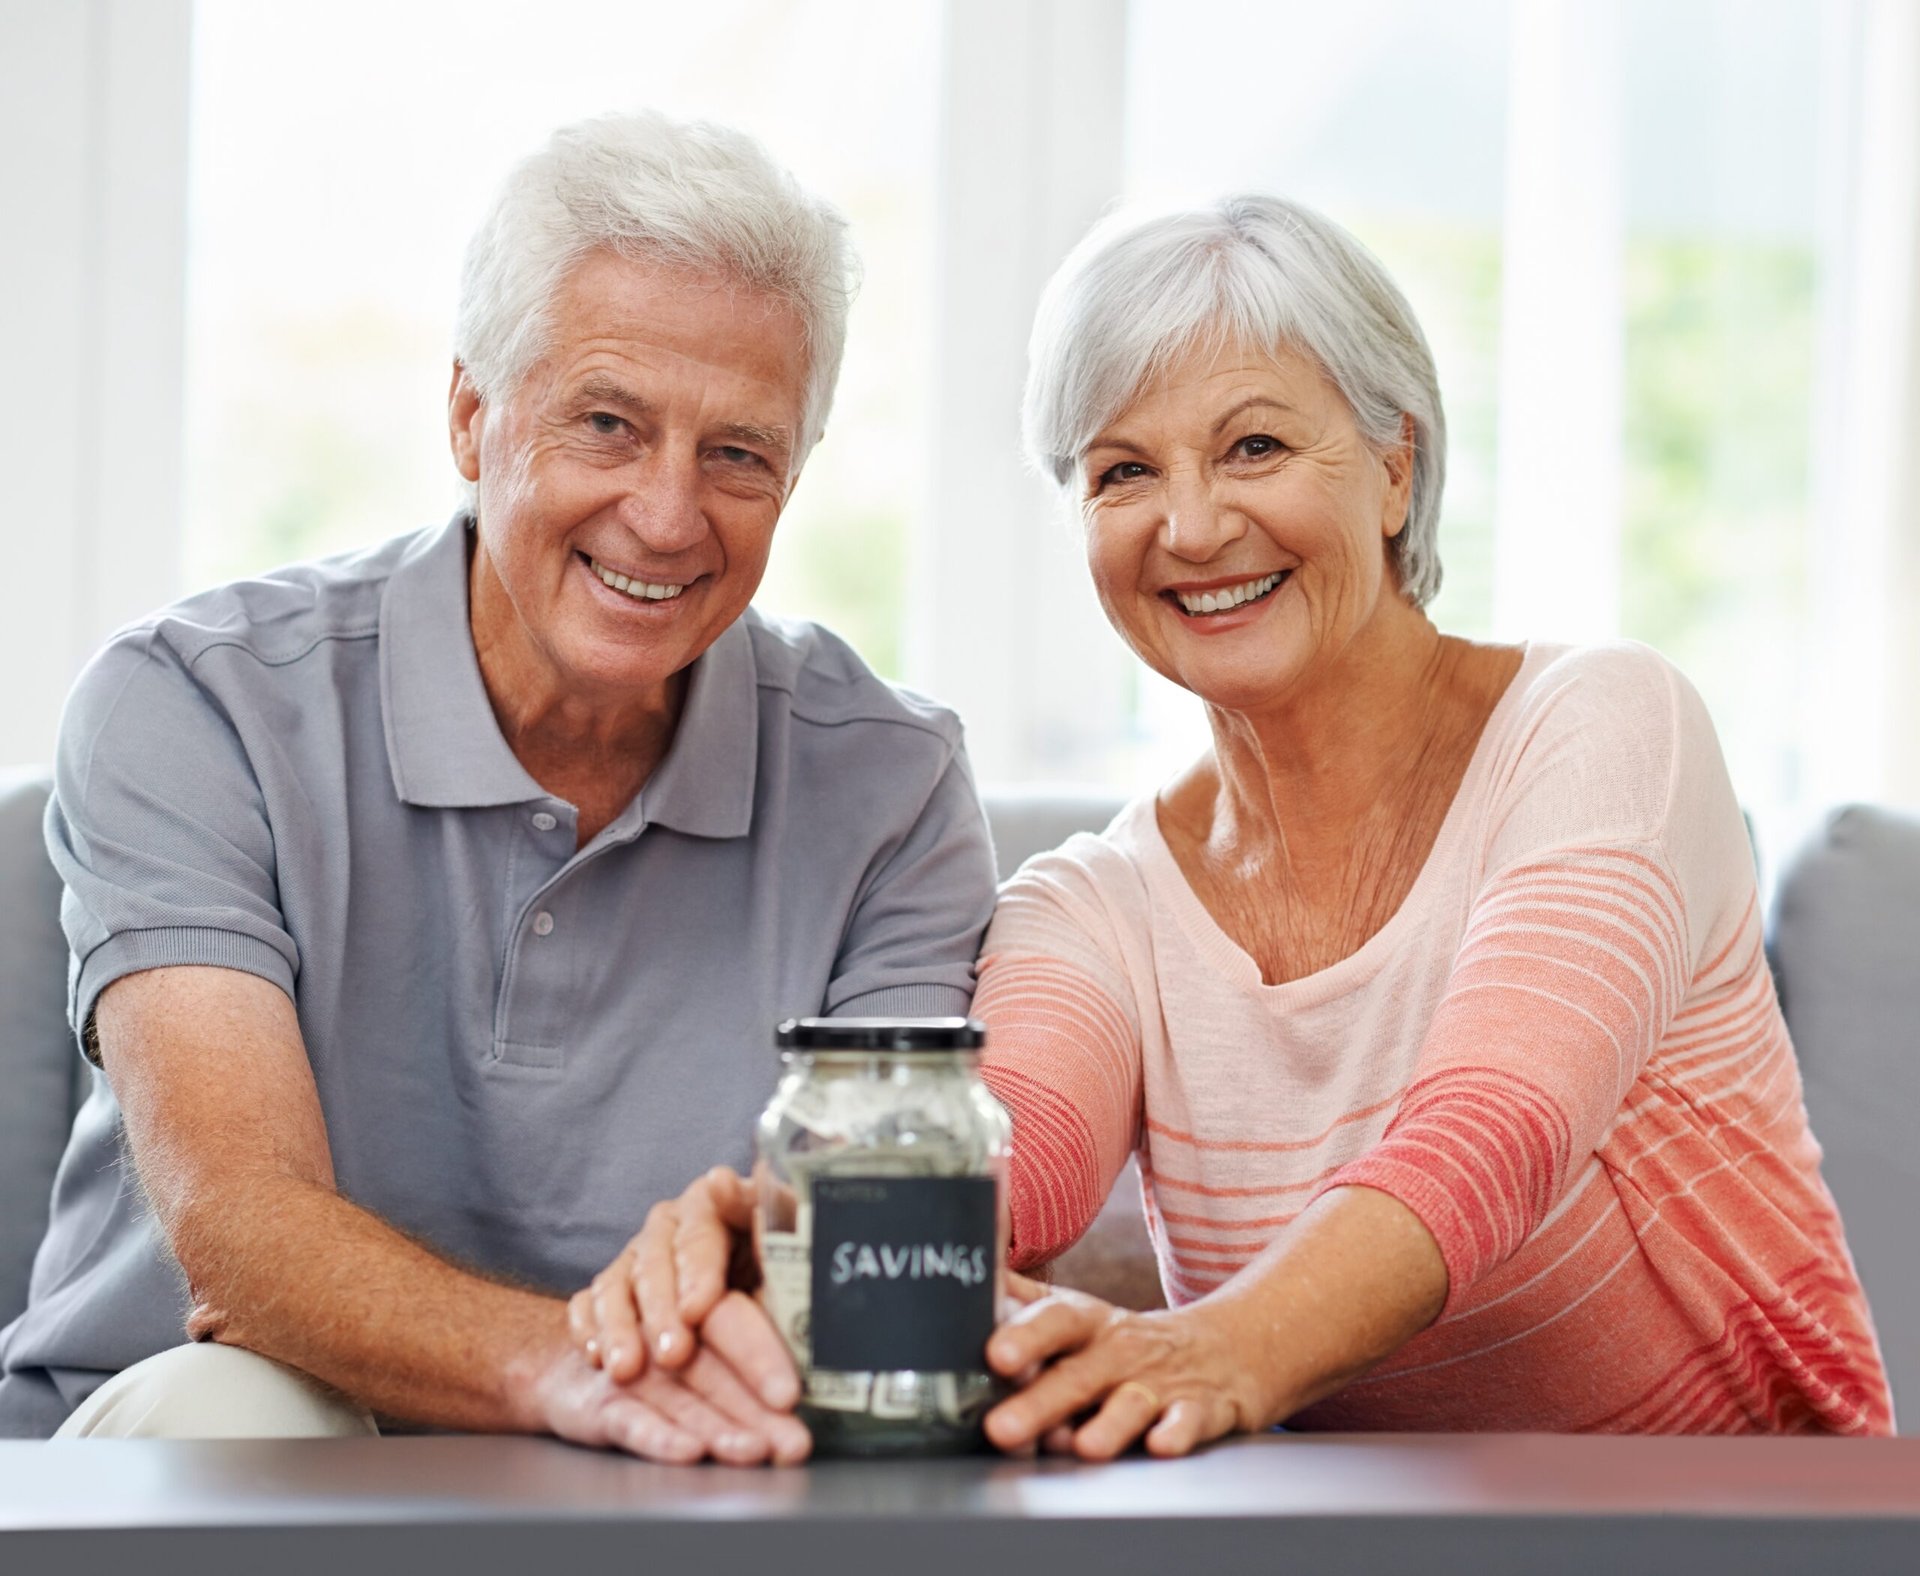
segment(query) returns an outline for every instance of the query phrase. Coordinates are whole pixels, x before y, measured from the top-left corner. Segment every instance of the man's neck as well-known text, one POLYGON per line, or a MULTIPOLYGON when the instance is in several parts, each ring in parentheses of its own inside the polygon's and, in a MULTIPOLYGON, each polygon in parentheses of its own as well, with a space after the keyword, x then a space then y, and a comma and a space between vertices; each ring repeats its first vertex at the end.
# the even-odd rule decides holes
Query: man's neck
POLYGON ((685 700, 689 678, 685 669, 646 690, 586 690, 567 681, 526 632, 495 576, 481 573, 477 564, 470 583, 470 626, 484 686, 501 734, 520 763, 545 791, 576 806, 583 845, 626 806, 652 776, 672 744, 685 700))

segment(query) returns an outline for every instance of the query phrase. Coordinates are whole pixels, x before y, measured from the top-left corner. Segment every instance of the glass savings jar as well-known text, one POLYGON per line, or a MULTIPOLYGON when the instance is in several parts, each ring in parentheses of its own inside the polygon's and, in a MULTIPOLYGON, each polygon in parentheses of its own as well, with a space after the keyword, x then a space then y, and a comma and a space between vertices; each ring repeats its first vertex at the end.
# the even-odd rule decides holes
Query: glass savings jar
POLYGON ((973 1019, 821 1019, 788 1020, 777 1031, 785 1071, 758 1125, 754 1238, 762 1279, 760 1296, 793 1355, 803 1385, 799 1412, 824 1455, 947 1454, 980 1448, 982 1418, 1004 1388, 987 1370, 983 1349, 997 1319, 1004 1260, 1002 1193, 1011 1132, 1010 1118, 977 1076, 984 1026, 973 1019))

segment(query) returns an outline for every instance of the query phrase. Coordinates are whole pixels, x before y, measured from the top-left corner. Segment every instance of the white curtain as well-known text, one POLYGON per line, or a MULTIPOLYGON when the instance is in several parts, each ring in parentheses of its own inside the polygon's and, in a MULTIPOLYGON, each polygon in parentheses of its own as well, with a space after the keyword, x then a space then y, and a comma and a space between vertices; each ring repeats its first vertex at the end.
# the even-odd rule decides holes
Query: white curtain
POLYGON ((1814 807, 1854 798, 1920 805, 1920 309, 1920 7, 1907 0, 1855 0, 1837 11, 1827 63, 1828 147, 1822 163, 1831 175, 1825 224, 1820 385, 1817 391, 1812 577, 1814 651, 1802 711, 1809 747, 1806 802, 1814 807))

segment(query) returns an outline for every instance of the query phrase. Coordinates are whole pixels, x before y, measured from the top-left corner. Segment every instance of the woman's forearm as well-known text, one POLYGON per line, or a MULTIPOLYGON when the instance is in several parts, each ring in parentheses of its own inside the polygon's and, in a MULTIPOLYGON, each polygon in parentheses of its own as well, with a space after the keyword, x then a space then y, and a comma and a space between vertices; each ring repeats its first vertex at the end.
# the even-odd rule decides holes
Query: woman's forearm
POLYGON ((1391 1195, 1367 1187, 1349 1186, 1328 1191, 1291 1223, 1259 1257, 1191 1310, 1197 1317, 1220 1324, 1258 1377, 1259 1426, 1277 1423, 1343 1387, 1432 1324, 1446 1303, 1449 1279, 1438 1245, 1418 1216, 1391 1195))

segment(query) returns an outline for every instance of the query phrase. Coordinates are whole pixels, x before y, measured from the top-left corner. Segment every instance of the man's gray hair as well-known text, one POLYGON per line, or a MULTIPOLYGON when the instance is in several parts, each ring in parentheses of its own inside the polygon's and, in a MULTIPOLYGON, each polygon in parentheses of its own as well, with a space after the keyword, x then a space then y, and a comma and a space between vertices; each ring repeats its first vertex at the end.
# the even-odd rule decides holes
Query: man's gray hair
POLYGON ((797 458, 809 451, 825 427, 839 370, 858 269, 843 216, 827 202, 807 192, 750 136, 712 123, 676 121, 655 111, 592 118, 561 129, 511 172, 465 253, 453 350, 484 399, 509 393, 545 353, 553 298, 571 271, 595 250, 726 279, 789 304, 805 329, 809 367, 797 458))
POLYGON ((1140 219, 1119 214, 1102 222, 1069 254, 1044 291, 1032 333, 1024 411, 1025 442, 1032 463, 1065 487, 1093 439, 1157 376, 1194 349, 1251 348, 1265 354, 1284 347, 1312 356, 1345 398, 1366 441, 1383 450, 1403 443, 1402 417, 1412 418, 1415 452, 1407 521, 1390 545, 1402 589, 1420 607, 1438 591, 1442 573, 1434 539, 1445 473, 1445 420, 1431 351, 1406 300, 1377 260, 1346 230, 1302 205, 1269 195, 1228 196, 1210 207, 1140 219))

